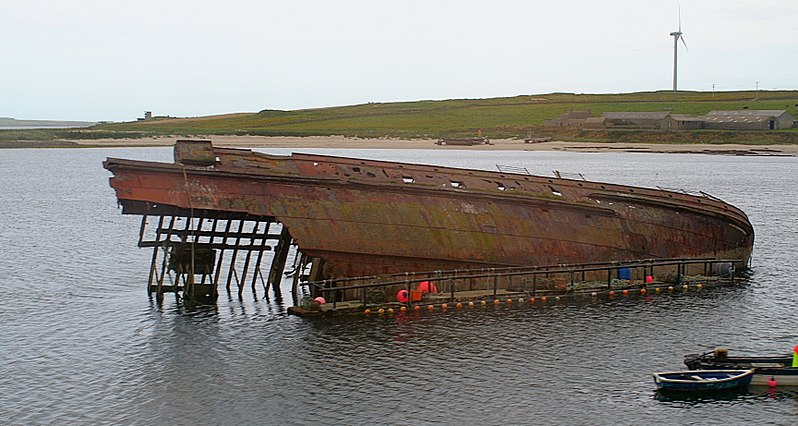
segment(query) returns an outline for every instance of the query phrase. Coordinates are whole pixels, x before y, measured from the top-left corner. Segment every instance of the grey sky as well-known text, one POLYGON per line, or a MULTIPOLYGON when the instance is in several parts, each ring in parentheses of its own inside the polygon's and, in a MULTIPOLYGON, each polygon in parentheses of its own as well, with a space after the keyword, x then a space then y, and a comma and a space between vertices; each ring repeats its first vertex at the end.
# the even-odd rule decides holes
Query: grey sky
MULTIPOLYGON (((678 28, 676 0, 471 1, 241 0, 74 0, 5 0, 0 5, 0 116, 30 119, 101 120, 130 121, 150 110, 156 115, 197 116, 268 109, 295 109, 389 101, 510 96, 553 92, 604 93, 670 89, 673 39, 668 34, 678 28)), ((679 50, 680 90, 731 90, 764 89, 795 89, 798 81, 798 0, 682 0, 682 29, 690 51, 679 50)))

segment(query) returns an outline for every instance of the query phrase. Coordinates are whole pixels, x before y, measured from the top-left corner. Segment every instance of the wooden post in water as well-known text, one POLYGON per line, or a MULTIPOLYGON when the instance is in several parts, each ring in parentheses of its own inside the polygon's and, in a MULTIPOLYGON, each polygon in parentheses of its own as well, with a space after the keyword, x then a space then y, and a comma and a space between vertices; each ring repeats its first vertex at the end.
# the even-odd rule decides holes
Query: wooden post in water
MULTIPOLYGON (((254 295, 256 288, 256 284, 259 273, 262 281, 262 273, 260 268, 262 261, 263 253, 267 248, 267 239, 269 230, 272 222, 268 221, 265 224, 265 228, 261 237, 261 243, 257 258, 255 263, 255 267, 251 283, 251 287, 254 295)), ((265 286, 264 287, 264 291, 266 291, 265 286)), ((268 297, 267 293, 265 296, 268 297)))
POLYGON ((491 268, 491 273, 493 276, 493 283, 494 281, 493 290, 493 296, 495 300, 497 296, 497 292, 498 282, 497 277, 495 273, 495 269, 493 268, 491 268))
POLYGON ((213 285, 218 288, 219 277, 220 279, 220 274, 223 264, 223 260, 225 249, 231 226, 232 219, 227 219, 224 234, 222 237, 222 241, 221 248, 217 262, 216 269, 214 275, 213 285))
POLYGON ((238 248, 240 244, 241 239, 241 235, 243 231, 244 221, 243 219, 239 219, 239 224, 237 232, 235 246, 233 249, 233 253, 230 262, 230 266, 226 283, 226 288, 229 293, 231 281, 234 273, 236 274, 236 280, 239 287, 241 284, 237 276, 237 271, 235 271, 235 265, 238 253, 238 248))
MULTIPOLYGON (((253 227, 251 235, 249 237, 249 243, 246 254, 244 266, 242 271, 241 280, 242 281, 239 285, 238 291, 239 297, 242 295, 245 282, 249 269, 250 262, 252 257, 252 251, 254 244, 256 233, 260 225, 260 221, 255 221, 254 227, 253 227)), ((253 288, 254 291, 254 285, 253 288)))
MULTIPOLYGON (((154 278, 157 278, 157 255, 159 247, 157 243, 160 241, 160 231, 162 227, 163 223, 163 217, 161 214, 156 230, 156 238, 155 236, 156 243, 153 249, 153 255, 151 261, 150 273, 148 280, 148 293, 152 293, 152 283, 154 278)), ((146 225, 147 215, 143 215, 140 231, 139 244, 141 246, 146 225)))
MULTIPOLYGON (((267 282, 267 286, 274 285, 273 290, 275 294, 279 293, 279 287, 289 252, 291 243, 291 237, 286 226, 284 224, 276 247, 267 282)), ((300 274, 304 268, 304 265, 300 263, 300 269, 295 273, 300 274)))

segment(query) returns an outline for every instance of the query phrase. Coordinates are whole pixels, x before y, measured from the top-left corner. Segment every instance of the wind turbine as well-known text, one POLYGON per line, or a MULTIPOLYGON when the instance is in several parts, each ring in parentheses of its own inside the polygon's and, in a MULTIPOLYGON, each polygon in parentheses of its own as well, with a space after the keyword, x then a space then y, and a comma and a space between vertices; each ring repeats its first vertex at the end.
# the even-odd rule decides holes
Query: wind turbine
POLYGON ((678 47, 678 43, 680 39, 688 52, 690 50, 688 49, 681 30, 681 19, 680 6, 679 4, 678 31, 670 32, 670 36, 674 37, 673 67, 673 91, 677 91, 677 69, 678 47))

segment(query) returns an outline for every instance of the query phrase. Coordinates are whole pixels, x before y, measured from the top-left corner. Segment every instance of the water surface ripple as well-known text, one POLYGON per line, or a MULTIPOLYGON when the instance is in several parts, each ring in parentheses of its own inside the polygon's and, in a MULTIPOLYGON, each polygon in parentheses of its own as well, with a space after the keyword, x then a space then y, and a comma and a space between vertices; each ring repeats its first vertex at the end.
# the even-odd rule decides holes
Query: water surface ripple
POLYGON ((101 162, 106 156, 171 161, 170 149, 3 150, 0 154, 0 282, 5 293, 0 302, 0 421, 5 424, 81 423, 132 424, 638 424, 651 421, 673 424, 795 424, 798 390, 752 388, 747 394, 674 399, 654 392, 652 371, 680 369, 683 354, 723 346, 739 353, 781 354, 798 344, 798 318, 795 314, 798 240, 798 159, 787 157, 726 157, 697 155, 365 150, 314 150, 319 153, 491 169, 497 164, 525 166, 534 173, 550 175, 552 170, 582 174, 593 180, 704 191, 737 205, 749 215, 757 234, 750 282, 732 287, 666 295, 466 309, 380 317, 300 319, 284 313, 290 302, 245 291, 243 299, 223 292, 216 306, 187 309, 168 297, 160 308, 145 293, 150 252, 135 248, 140 218, 121 215, 101 162))

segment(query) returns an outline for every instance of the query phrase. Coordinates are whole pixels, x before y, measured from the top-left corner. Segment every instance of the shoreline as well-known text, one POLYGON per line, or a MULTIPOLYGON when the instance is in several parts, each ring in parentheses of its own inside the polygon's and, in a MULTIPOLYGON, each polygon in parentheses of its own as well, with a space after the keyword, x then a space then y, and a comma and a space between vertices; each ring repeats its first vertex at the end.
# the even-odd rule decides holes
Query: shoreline
MULTIPOLYGON (((553 141, 548 142, 528 143, 518 139, 496 139, 487 144, 467 146, 455 145, 442 146, 436 144, 437 139, 369 139, 332 136, 304 137, 211 135, 209 136, 195 136, 190 139, 205 139, 213 141, 214 146, 223 147, 256 148, 291 148, 304 149, 313 148, 336 149, 419 149, 442 150, 507 151, 558 151, 596 153, 601 152, 678 153, 728 155, 774 156, 798 156, 798 145, 696 144, 577 142, 553 141)), ((63 140, 54 142, 51 147, 69 147, 86 148, 109 147, 151 147, 172 146, 179 137, 158 137, 156 138, 126 139, 63 140)), ((20 142, 18 148, 48 147, 46 143, 37 143, 20 142)))

